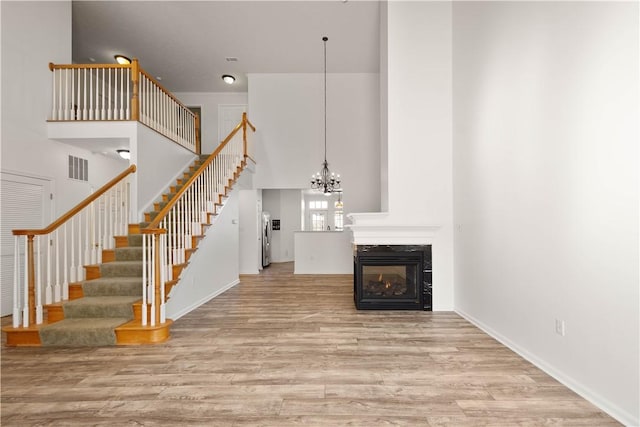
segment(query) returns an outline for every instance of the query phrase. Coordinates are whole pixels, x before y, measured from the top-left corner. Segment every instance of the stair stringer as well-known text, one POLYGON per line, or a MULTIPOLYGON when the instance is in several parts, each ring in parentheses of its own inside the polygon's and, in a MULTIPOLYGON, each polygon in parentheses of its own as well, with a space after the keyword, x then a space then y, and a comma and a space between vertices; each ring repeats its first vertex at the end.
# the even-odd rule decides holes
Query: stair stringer
POLYGON ((188 264, 181 273, 178 282, 171 290, 166 306, 166 317, 176 320, 239 283, 239 189, 251 188, 252 174, 244 170, 235 182, 229 196, 213 222, 212 226, 208 228, 203 238, 199 242, 196 250, 189 260, 188 264))

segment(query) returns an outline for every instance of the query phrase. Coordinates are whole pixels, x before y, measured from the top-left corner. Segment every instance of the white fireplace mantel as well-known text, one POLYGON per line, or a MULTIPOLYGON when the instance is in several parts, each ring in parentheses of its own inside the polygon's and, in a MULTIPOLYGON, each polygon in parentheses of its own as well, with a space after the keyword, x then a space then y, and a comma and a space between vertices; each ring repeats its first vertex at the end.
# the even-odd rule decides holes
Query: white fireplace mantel
POLYGON ((356 245, 378 245, 382 244, 391 245, 421 245, 432 244, 437 232, 441 227, 440 225, 420 224, 401 224, 396 222, 391 219, 388 212, 382 212, 378 213, 351 213, 346 216, 353 222, 344 226, 352 231, 352 243, 356 245))

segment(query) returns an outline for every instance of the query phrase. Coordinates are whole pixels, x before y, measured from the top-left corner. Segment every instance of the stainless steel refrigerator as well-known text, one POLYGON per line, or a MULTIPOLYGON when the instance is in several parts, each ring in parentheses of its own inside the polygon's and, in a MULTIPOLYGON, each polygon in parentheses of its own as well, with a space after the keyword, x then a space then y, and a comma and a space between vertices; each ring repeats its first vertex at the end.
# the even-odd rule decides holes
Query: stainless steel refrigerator
POLYGON ((262 266, 265 267, 269 265, 271 261, 271 256, 270 252, 271 248, 272 226, 271 218, 269 212, 262 211, 262 266))

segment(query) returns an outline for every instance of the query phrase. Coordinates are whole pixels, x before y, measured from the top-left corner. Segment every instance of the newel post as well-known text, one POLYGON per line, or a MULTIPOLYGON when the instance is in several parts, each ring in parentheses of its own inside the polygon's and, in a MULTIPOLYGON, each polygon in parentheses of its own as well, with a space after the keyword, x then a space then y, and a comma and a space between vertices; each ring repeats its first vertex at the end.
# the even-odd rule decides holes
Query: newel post
POLYGON ((243 138, 243 156, 246 158, 248 156, 247 145, 247 113, 243 111, 242 118, 243 138))
POLYGON ((199 114, 195 114, 195 130, 196 150, 196 154, 200 155, 201 154, 201 150, 200 131, 199 133, 200 125, 200 119, 199 114))
POLYGON ((138 121, 139 119, 139 65, 138 61, 135 57, 132 61, 131 66, 132 93, 131 102, 131 120, 138 121))
POLYGON ((165 251, 161 243, 162 241, 161 236, 166 233, 167 230, 161 229, 153 234, 155 248, 153 261, 154 265, 154 299, 155 321, 158 323, 162 323, 161 318, 161 306, 165 303, 162 299, 163 295, 160 288, 165 285, 162 283, 164 278, 163 269, 164 267, 161 262, 161 254, 165 251))
POLYGON ((27 264, 28 286, 28 305, 29 325, 36 325, 35 291, 35 276, 34 253, 33 240, 34 242, 34 234, 27 235, 27 264))

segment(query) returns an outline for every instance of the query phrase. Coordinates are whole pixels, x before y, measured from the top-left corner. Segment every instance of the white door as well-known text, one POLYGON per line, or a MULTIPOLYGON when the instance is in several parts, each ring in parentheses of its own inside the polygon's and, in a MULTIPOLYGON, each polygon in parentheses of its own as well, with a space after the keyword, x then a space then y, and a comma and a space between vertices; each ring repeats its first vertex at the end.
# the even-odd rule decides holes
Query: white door
POLYGON ((247 105, 219 105, 218 118, 218 143, 221 143, 242 120, 242 115, 246 110, 247 105))
MULTIPOLYGON (((0 180, 0 240, 1 244, 0 255, 1 280, 0 285, 0 316, 12 314, 13 298, 14 264, 15 238, 12 233, 12 229, 31 229, 44 228, 49 224, 51 215, 51 184, 50 180, 2 172, 0 180)), ((24 255, 24 245, 21 243, 21 261, 24 255)), ((23 271, 20 271, 20 280, 23 280, 23 271)))

